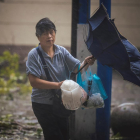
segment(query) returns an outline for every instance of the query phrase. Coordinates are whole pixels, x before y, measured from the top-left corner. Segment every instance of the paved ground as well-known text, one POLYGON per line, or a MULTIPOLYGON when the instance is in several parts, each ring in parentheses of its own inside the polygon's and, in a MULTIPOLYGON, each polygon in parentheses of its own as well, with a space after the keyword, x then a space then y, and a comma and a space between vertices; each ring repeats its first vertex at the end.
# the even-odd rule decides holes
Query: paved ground
POLYGON ((116 72, 113 72, 112 85, 112 108, 122 103, 130 102, 131 103, 139 103, 140 101, 140 87, 138 87, 138 86, 131 83, 127 81, 123 80, 122 76, 116 72))
MULTIPOLYGON (((6 100, 6 96, 0 98, 0 116, 8 114, 13 114, 13 116, 12 116, 15 121, 22 124, 22 125, 32 127, 32 126, 36 128, 35 130, 25 130, 21 127, 17 127, 20 129, 16 130, 13 129, 13 131, 14 135, 0 135, 0 140, 38 140, 43 140, 42 132, 41 134, 41 138, 37 138, 37 129, 40 129, 40 126, 39 126, 35 117, 32 110, 31 105, 30 98, 30 94, 22 96, 17 95, 19 94, 14 94, 14 98, 15 97, 13 101, 9 100, 6 100)), ((112 97, 111 110, 122 103, 131 102, 139 103, 140 99, 140 87, 136 86, 129 82, 123 80, 121 76, 115 72, 113 72, 112 87, 112 97)))
MULTIPOLYGON (((0 140, 43 140, 42 132, 41 134, 38 130, 40 130, 41 129, 32 110, 30 98, 30 94, 22 96, 17 93, 16 93, 12 96, 14 96, 14 100, 13 101, 9 100, 6 100, 6 96, 4 96, 1 98, 0 99, 0 116, 5 118, 4 119, 4 120, 8 119, 10 122, 12 118, 14 121, 15 122, 19 124, 14 130, 14 127, 11 131, 11 129, 8 131, 1 131, 4 133, 10 133, 7 135, 8 134, 1 135, 0 133, 0 140), (38 137, 38 133, 40 133, 40 137, 38 137), (7 117, 11 115, 13 116, 9 117, 7 117), (15 135, 10 135, 11 133, 15 135)), ((14 124, 13 126, 15 126, 14 124)))

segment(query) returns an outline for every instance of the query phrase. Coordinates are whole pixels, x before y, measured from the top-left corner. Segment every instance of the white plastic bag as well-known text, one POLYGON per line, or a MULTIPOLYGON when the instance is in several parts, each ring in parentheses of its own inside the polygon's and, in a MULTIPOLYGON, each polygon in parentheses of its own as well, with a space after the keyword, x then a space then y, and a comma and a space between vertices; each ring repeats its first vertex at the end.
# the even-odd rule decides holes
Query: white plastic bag
POLYGON ((89 96, 89 99, 87 101, 87 105, 86 106, 82 105, 83 108, 87 108, 87 109, 95 107, 93 108, 103 108, 104 106, 104 101, 100 94, 101 93, 94 93, 96 94, 91 94, 93 95, 89 96))
POLYGON ((61 96, 63 104, 64 105, 66 109, 71 110, 75 110, 79 108, 86 100, 87 98, 87 94, 82 87, 78 86, 80 85, 78 84, 72 80, 65 80, 61 86, 60 89, 61 87, 62 94, 61 96))

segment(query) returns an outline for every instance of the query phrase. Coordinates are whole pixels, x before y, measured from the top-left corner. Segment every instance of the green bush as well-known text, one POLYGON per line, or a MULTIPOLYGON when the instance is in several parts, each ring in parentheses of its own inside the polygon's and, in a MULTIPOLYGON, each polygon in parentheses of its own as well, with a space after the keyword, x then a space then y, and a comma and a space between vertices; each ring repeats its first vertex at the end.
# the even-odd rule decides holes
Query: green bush
POLYGON ((0 55, 0 64, 6 62, 4 63, 8 63, 6 64, 8 65, 1 67, 0 72, 0 77, 3 76, 7 78, 9 78, 11 74, 16 73, 18 73, 19 63, 19 56, 18 55, 14 53, 13 56, 9 51, 5 51, 1 57, 0 55))
POLYGON ((23 74, 20 73, 18 69, 19 67, 19 58, 18 54, 12 54, 8 51, 5 51, 0 57, 0 95, 6 94, 8 93, 9 95, 10 91, 11 91, 17 88, 19 89, 19 93, 22 94, 28 93, 30 92, 31 94, 31 89, 32 89, 30 85, 28 79, 27 81, 27 77, 25 73, 23 74))

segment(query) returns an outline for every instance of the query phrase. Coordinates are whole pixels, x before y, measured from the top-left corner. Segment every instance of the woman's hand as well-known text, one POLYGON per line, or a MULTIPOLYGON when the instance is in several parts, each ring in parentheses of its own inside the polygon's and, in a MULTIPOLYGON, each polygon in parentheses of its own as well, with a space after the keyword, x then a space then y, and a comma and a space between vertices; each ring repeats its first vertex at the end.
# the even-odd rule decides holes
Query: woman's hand
MULTIPOLYGON (((84 61, 81 63, 80 68, 81 69, 87 62, 87 65, 81 70, 81 74, 84 70, 85 72, 89 66, 89 65, 93 65, 96 59, 92 56, 87 56, 89 57, 86 57, 84 61)), ((77 73, 78 69, 78 67, 77 67, 74 72, 77 73)))
POLYGON ((84 61, 82 63, 80 67, 81 69, 87 62, 87 64, 81 72, 82 74, 83 70, 86 71, 88 69, 89 65, 93 65, 96 59, 92 56, 87 56, 89 57, 86 57, 84 61))
POLYGON ((95 58, 93 56, 89 56, 87 57, 86 57, 84 61, 84 66, 87 62, 88 64, 89 65, 93 65, 95 61, 95 58))
POLYGON ((58 82, 58 88, 59 90, 61 86, 64 81, 60 81, 62 82, 58 82))

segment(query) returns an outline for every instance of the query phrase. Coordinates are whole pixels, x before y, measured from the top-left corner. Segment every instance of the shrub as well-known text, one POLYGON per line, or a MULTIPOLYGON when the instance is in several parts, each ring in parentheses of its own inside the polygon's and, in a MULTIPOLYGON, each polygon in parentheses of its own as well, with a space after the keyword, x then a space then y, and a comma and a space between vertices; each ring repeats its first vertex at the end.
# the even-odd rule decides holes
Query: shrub
POLYGON ((19 93, 21 94, 28 93, 30 92, 31 94, 31 89, 32 89, 30 85, 28 79, 27 81, 27 77, 25 73, 24 74, 19 72, 18 67, 19 69, 19 58, 18 54, 12 54, 8 51, 3 52, 3 55, 0 56, 0 95, 6 94, 8 95, 11 91, 15 91, 13 89, 19 88, 17 89, 19 89, 19 93))

